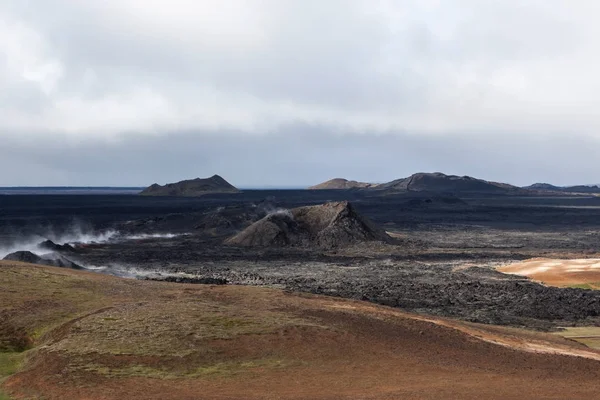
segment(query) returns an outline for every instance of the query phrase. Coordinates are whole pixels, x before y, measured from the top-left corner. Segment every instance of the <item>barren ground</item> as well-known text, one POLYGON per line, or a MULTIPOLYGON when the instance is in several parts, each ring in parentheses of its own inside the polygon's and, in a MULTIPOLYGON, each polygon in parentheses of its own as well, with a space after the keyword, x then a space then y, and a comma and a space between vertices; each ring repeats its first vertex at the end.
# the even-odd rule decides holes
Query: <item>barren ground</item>
POLYGON ((7 290, 0 292, 3 323, 0 335, 6 355, 21 359, 20 371, 3 382, 4 391, 15 399, 351 399, 440 399, 596 398, 600 385, 600 352, 552 335, 420 316, 364 302, 290 293, 274 289, 233 286, 192 285, 132 280, 55 268, 1 263, 0 276, 7 290))

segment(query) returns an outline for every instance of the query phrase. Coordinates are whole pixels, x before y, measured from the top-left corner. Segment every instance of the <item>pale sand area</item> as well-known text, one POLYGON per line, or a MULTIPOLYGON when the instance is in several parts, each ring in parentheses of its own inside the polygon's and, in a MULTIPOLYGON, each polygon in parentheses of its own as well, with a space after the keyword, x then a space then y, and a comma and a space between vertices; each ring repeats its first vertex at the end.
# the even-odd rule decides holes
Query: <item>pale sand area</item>
POLYGON ((582 287, 592 289, 600 289, 600 259, 573 259, 567 260, 555 259, 537 258, 505 266, 499 267, 498 271, 509 274, 525 276, 548 285, 563 287, 582 287))
MULTIPOLYGON (((565 287, 576 287, 590 289, 600 289, 600 259, 574 259, 568 260, 537 258, 497 268, 500 272, 530 277, 533 280, 552 286, 565 287)), ((600 349, 600 327, 571 327, 557 333, 557 334, 565 338, 577 341, 591 348, 600 349)))

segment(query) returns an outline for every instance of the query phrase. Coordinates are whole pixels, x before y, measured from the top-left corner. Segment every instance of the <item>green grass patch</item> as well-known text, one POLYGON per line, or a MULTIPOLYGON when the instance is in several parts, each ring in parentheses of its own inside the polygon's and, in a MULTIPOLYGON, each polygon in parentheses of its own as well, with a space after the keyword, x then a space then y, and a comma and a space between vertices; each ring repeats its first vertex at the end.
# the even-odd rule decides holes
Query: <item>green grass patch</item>
POLYGON ((570 327, 555 333, 555 334, 563 337, 569 339, 576 341, 585 345, 591 348, 600 349, 600 327, 570 327))
POLYGON ((5 393, 0 389, 0 400, 11 400, 11 398, 5 393))
POLYGON ((23 353, 11 352, 0 352, 0 382, 5 378, 17 372, 20 368, 23 357, 23 353))
POLYGON ((267 311, 259 313, 246 312, 234 306, 203 303, 192 300, 144 304, 131 304, 89 316, 71 325, 62 340, 53 344, 53 350, 69 352, 71 355, 95 353, 118 355, 164 356, 186 356, 197 351, 199 347, 206 346, 205 341, 213 339, 229 340, 244 335, 257 335, 270 333, 287 326, 307 326, 314 325, 311 321, 287 315, 281 312, 267 311))
POLYGON ((595 286, 594 288, 591 284, 575 284, 567 286, 570 288, 574 288, 590 290, 595 290, 595 286))
MULTIPOLYGON (((21 367, 22 362, 23 358, 23 353, 13 352, 0 352, 0 387, 4 380, 7 378, 17 372, 21 367)), ((0 388, 0 400, 11 400, 11 398, 0 388)))
POLYGON ((577 339, 573 339, 589 347, 590 348, 596 349, 600 349, 600 338, 581 338, 577 339))
POLYGON ((600 290, 600 282, 589 282, 591 283, 587 283, 570 285, 567 287, 584 289, 591 290, 600 290))
POLYGON ((210 365, 201 366, 187 371, 177 371, 164 368, 158 368, 142 365, 135 365, 117 368, 111 368, 106 366, 94 365, 89 365, 81 369, 88 372, 92 372, 106 377, 115 378, 140 377, 158 379, 172 379, 210 377, 223 377, 234 376, 241 373, 245 373, 263 369, 275 369, 293 366, 293 362, 276 359, 261 359, 238 362, 222 362, 210 365))

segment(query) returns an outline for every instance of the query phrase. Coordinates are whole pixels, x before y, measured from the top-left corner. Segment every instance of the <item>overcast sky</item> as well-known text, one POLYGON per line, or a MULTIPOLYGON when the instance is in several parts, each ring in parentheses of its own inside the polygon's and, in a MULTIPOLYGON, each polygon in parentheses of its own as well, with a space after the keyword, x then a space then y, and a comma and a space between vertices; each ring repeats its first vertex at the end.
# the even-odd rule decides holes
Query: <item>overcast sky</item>
POLYGON ((380 183, 419 172, 439 171, 523 185, 541 181, 559 184, 600 183, 600 2, 588 0, 133 0, 0 0, 0 185, 146 185, 219 174, 239 187, 308 186, 337 176, 380 183))

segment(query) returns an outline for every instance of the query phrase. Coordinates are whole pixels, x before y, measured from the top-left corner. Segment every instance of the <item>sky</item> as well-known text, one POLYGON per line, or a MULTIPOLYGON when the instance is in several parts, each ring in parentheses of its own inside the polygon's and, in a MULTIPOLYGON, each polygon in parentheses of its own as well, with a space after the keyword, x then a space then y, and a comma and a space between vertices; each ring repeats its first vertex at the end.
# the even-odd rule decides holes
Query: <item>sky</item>
POLYGON ((239 187, 304 187, 336 177, 382 183, 420 172, 442 172, 522 185, 543 181, 560 185, 600 183, 600 2, 579 0, 0 0, 0 186, 144 186, 218 174, 239 187))

